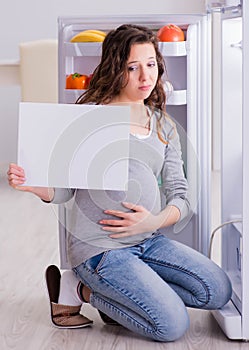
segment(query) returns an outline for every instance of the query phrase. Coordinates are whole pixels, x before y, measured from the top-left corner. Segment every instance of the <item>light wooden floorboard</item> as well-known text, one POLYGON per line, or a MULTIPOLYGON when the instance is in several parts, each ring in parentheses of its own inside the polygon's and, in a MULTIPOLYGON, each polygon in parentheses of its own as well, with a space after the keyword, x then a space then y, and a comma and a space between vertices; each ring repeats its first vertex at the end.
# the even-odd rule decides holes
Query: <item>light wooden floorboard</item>
POLYGON ((40 200, 29 194, 13 190, 7 184, 5 176, 5 167, 2 167, 0 179, 0 235, 1 239, 0 252, 1 261, 0 276, 0 350, 7 350, 13 349, 22 350, 134 350, 141 349, 146 350, 150 349, 157 350, 165 349, 176 350, 217 350, 228 350, 249 349, 249 344, 238 341, 229 341, 220 329, 212 315, 208 311, 193 310, 189 309, 191 324, 190 328, 183 338, 173 343, 157 343, 138 336, 121 327, 109 326, 104 325, 95 309, 88 305, 83 306, 84 313, 95 322, 92 327, 79 330, 61 330, 54 328, 50 322, 49 307, 44 278, 44 272, 47 266, 52 263, 59 265, 56 207, 44 204, 40 200))

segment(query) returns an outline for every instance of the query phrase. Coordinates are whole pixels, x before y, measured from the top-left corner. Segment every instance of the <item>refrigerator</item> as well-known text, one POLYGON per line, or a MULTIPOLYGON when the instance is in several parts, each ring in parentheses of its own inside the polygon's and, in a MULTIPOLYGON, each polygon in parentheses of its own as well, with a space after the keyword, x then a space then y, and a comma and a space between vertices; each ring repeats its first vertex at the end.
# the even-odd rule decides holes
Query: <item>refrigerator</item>
MULTIPOLYGON (((221 265, 228 274, 233 284, 233 295, 231 301, 221 310, 213 311, 213 315, 227 336, 232 339, 249 339, 249 276, 246 272, 249 258, 246 247, 249 246, 246 235, 249 227, 249 216, 248 207, 249 189, 245 174, 249 172, 248 161, 242 150, 248 149, 246 133, 248 106, 244 95, 248 84, 247 51, 245 29, 248 24, 248 6, 239 0, 214 2, 210 1, 190 1, 187 9, 183 0, 179 0, 174 3, 165 0, 165 5, 161 6, 161 14, 103 15, 62 16, 58 18, 59 64, 59 103, 74 103, 84 90, 66 89, 66 77, 75 72, 89 76, 100 61, 102 43, 97 42, 83 43, 73 43, 69 41, 75 34, 88 29, 95 29, 107 32, 125 23, 145 25, 155 31, 167 24, 173 23, 184 29, 185 41, 179 42, 160 42, 159 46, 166 63, 167 73, 164 78, 167 86, 167 97, 166 110, 176 123, 181 140, 185 172, 189 183, 189 189, 192 212, 182 223, 164 231, 169 237, 188 245, 208 256, 211 245, 211 172, 215 169, 221 172, 221 222, 225 224, 221 228, 221 265)), ((59 206, 59 228, 61 268, 66 270, 69 266, 66 251, 67 224, 70 216, 71 202, 59 206)))

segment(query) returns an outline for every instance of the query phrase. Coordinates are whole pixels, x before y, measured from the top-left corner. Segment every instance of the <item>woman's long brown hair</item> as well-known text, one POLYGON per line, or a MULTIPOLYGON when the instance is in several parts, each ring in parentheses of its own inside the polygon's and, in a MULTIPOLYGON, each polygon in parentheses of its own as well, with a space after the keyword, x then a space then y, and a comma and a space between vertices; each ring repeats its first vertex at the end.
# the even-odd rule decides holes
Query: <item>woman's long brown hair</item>
MULTIPOLYGON (((137 44, 152 43, 155 49, 158 68, 158 78, 155 87, 148 98, 144 102, 145 104, 153 109, 159 109, 161 116, 165 115, 166 103, 166 97, 161 78, 166 71, 164 59, 163 58, 158 47, 158 41, 155 33, 149 28, 137 25, 129 24, 125 24, 109 32, 105 38, 102 47, 102 54, 100 63, 96 68, 93 73, 89 88, 80 96, 76 102, 78 104, 108 104, 120 93, 121 89, 125 87, 128 81, 128 76, 127 63, 132 45, 137 44)), ((165 143, 168 143, 161 135, 160 119, 158 122, 158 133, 159 139, 165 143)))

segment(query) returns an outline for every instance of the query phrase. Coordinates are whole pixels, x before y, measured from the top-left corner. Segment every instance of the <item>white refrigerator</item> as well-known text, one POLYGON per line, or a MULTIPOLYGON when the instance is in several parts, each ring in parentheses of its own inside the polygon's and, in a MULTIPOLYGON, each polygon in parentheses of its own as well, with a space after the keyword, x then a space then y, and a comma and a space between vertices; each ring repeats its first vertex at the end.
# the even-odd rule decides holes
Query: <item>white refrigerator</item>
MULTIPOLYGON (((147 26, 156 31, 165 24, 173 23, 183 27, 185 34, 185 42, 164 42, 159 44, 166 63, 167 71, 167 79, 171 84, 171 89, 167 93, 167 111, 176 122, 181 139, 185 170, 190 187, 190 199, 193 212, 190 217, 185 220, 184 224, 165 231, 168 236, 182 242, 207 255, 210 248, 211 224, 211 171, 217 168, 221 173, 222 184, 221 193, 221 222, 226 222, 222 228, 222 239, 221 244, 222 266, 231 278, 234 292, 232 299, 224 309, 212 313, 228 337, 232 339, 249 339, 249 274, 247 275, 247 245, 249 248, 245 232, 249 231, 249 213, 248 208, 249 188, 245 175, 249 170, 248 161, 241 150, 249 149, 247 138, 242 136, 242 132, 246 135, 245 125, 249 122, 245 117, 248 112, 248 103, 243 95, 248 87, 248 43, 246 43, 246 22, 248 24, 248 6, 239 0, 215 2, 191 0, 187 9, 184 0, 177 0, 173 6, 171 1, 165 1, 161 14, 125 15, 90 15, 58 18, 59 60, 59 103, 74 103, 83 90, 66 89, 66 76, 76 72, 87 75, 91 74, 100 60, 102 43, 73 43, 69 40, 78 32, 88 29, 98 29, 106 32, 124 23, 133 23, 147 26), (231 85, 231 72, 235 72, 231 85), (237 103, 236 117, 233 112, 237 103), (234 156, 230 157, 231 149, 234 156)), ((70 203, 59 207, 59 224, 61 269, 68 268, 66 249, 67 222, 70 214, 70 203)))

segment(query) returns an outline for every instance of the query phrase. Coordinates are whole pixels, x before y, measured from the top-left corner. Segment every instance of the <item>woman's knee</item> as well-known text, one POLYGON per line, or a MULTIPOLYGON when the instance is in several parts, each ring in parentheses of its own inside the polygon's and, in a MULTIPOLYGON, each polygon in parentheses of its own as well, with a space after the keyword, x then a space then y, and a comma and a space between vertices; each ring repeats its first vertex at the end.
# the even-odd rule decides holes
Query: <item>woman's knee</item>
POLYGON ((189 287, 192 294, 192 298, 186 300, 186 305, 198 308, 209 309, 216 309, 220 308, 226 304, 231 297, 232 292, 232 288, 230 280, 228 276, 223 269, 219 266, 213 261, 209 259, 205 256, 199 254, 196 261, 198 261, 199 265, 196 264, 195 267, 189 270, 192 277, 189 282, 189 287))
POLYGON ((199 270, 197 270, 197 275, 199 276, 201 284, 203 285, 203 294, 202 292, 203 300, 203 306, 199 305, 205 309, 217 309, 222 307, 228 302, 231 297, 232 292, 232 288, 230 280, 228 276, 223 269, 214 262, 206 257, 202 256, 200 260, 199 270))
POLYGON ((169 342, 174 341, 182 337, 188 329, 190 323, 189 318, 186 307, 180 307, 176 305, 176 306, 171 312, 167 312, 162 316, 162 320, 156 324, 152 336, 152 338, 157 341, 164 342, 169 342), (167 315, 165 318, 165 314, 167 315))
POLYGON ((209 295, 208 301, 205 307, 203 308, 208 309, 217 309, 222 307, 230 300, 232 293, 232 286, 229 278, 225 272, 221 268, 217 266, 217 268, 215 272, 211 277, 208 287, 209 295))

